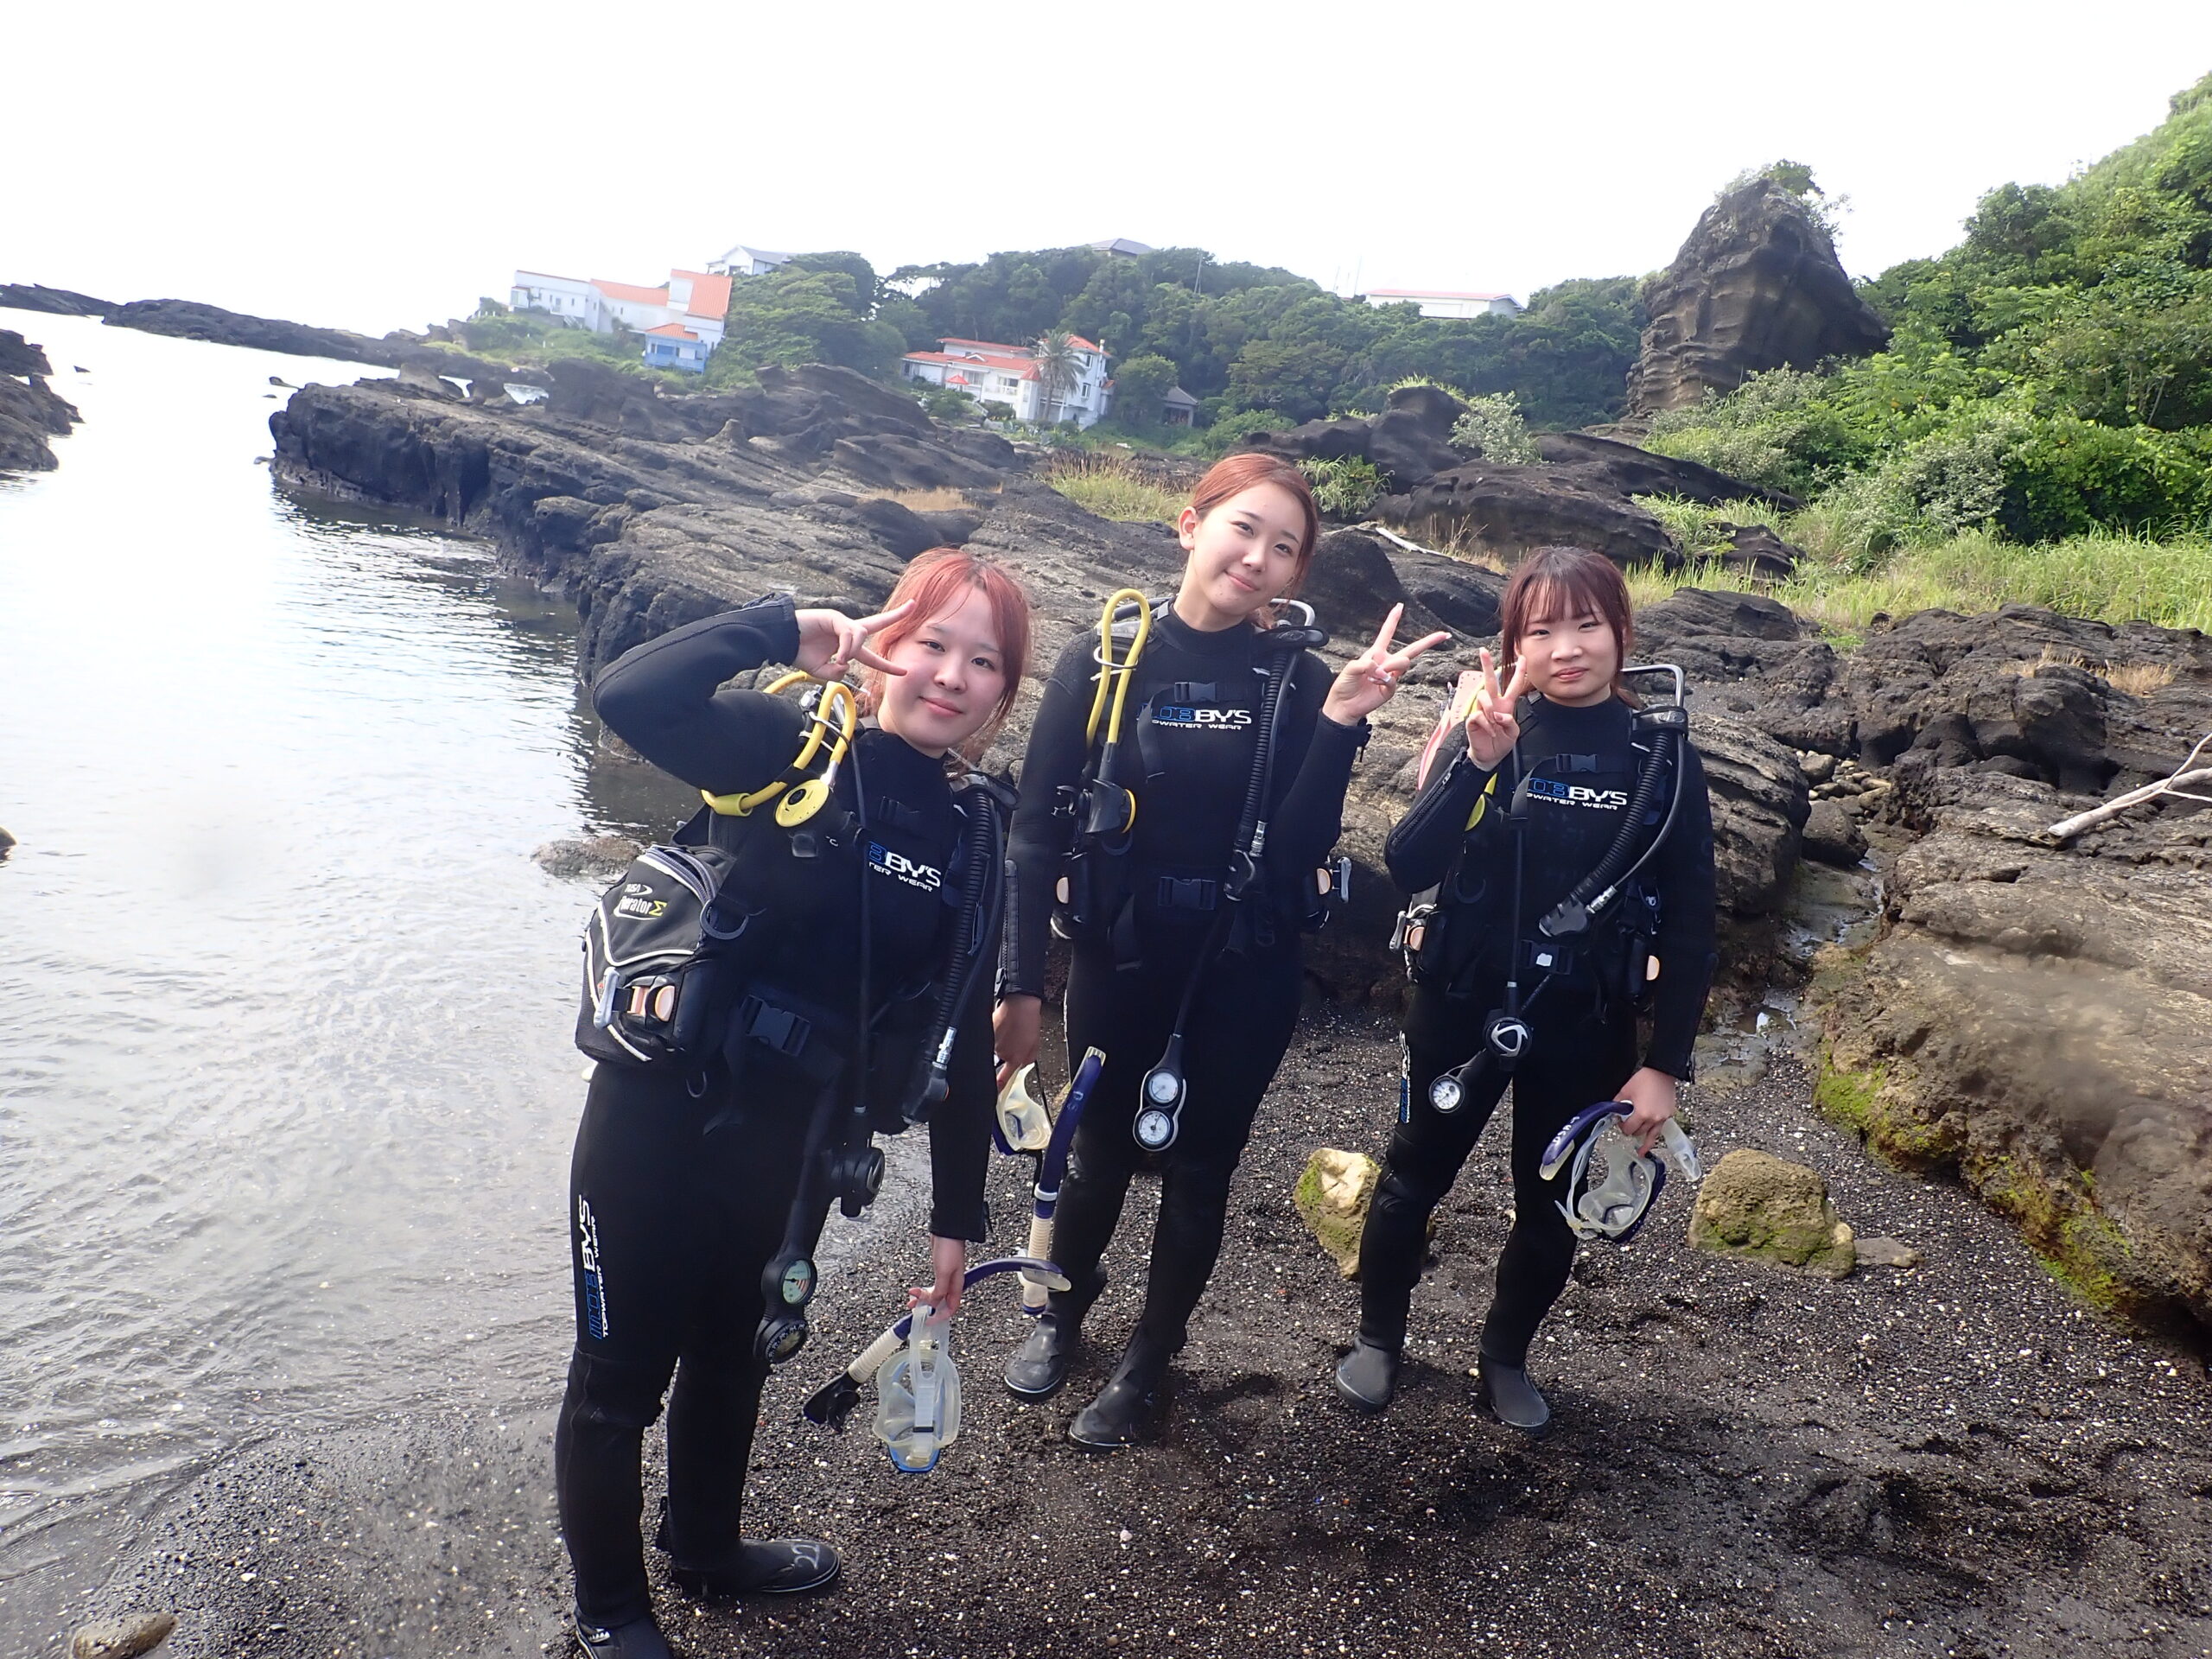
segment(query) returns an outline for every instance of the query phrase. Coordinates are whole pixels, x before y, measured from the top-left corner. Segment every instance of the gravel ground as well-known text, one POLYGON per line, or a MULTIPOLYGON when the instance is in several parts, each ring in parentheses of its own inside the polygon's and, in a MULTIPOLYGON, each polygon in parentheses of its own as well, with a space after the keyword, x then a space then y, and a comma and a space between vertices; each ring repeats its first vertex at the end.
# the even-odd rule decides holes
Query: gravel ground
MULTIPOLYGON (((1399 1403, 1374 1421, 1342 1410, 1327 1382, 1357 1302, 1296 1218, 1288 1192, 1312 1147, 1379 1148, 1395 1094, 1394 1033, 1366 1016, 1319 1013, 1304 1028, 1262 1121, 1232 1202, 1230 1241, 1152 1446, 1102 1459, 1065 1443, 1065 1421, 1103 1379, 1135 1313, 1153 1189, 1134 1194, 1087 1352, 1062 1400, 1024 1406, 996 1385, 996 1365, 1021 1332, 1004 1285, 982 1293, 956 1335, 968 1390, 963 1436, 930 1478, 896 1476, 858 1414, 842 1438, 797 1421, 797 1405, 890 1313, 912 1262, 866 1256, 830 1277, 810 1350, 771 1385, 750 1512, 760 1532, 818 1531, 848 1552, 841 1591, 812 1602, 693 1611, 664 1585, 664 1624, 692 1656, 1422 1655, 1463 1652, 1573 1656, 2199 1656, 2212 1653, 2212 1394, 2201 1353, 2126 1332, 2069 1300, 2003 1223, 1957 1189, 1891 1173, 1810 1114, 1806 1073, 1785 1058, 1736 1093, 1694 1096, 1690 1117, 1707 1160, 1751 1145, 1812 1164, 1860 1235, 1892 1235, 1925 1253, 1924 1266, 1823 1282, 1690 1250, 1676 1194, 1632 1249, 1587 1248, 1531 1362, 1557 1413, 1552 1436, 1527 1443, 1480 1414, 1468 1373, 1505 1214, 1502 1125, 1494 1127, 1443 1211, 1399 1403)), ((172 1608, 178 1656, 565 1655, 565 1580, 546 1474, 558 1356, 548 1356, 546 1410, 524 1421, 459 1401, 444 1414, 250 1450, 201 1479, 150 1525, 99 1605, 172 1608)), ((1019 1243, 1026 1166, 1003 1160, 995 1175, 1001 1243, 1019 1243)))

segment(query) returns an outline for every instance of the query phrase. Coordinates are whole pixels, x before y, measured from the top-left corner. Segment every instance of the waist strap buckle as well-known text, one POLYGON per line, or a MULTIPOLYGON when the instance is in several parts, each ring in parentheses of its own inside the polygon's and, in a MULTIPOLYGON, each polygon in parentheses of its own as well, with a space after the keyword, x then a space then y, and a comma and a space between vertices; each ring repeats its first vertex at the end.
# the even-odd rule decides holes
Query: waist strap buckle
POLYGON ((1213 880, 1203 878, 1185 879, 1162 875, 1157 880, 1156 902, 1159 907, 1210 912, 1218 904, 1219 884, 1213 880))
POLYGON ((813 1022, 791 1011, 766 1002, 755 995, 747 995, 740 1004, 735 1014, 745 1036, 790 1058, 797 1058, 804 1051, 811 1034, 813 1022))

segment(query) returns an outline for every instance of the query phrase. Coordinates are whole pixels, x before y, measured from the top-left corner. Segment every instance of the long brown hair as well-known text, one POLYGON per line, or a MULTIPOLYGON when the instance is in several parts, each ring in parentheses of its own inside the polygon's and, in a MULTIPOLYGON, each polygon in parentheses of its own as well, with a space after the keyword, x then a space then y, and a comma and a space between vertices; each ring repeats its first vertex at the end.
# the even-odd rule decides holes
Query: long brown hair
POLYGON ((1501 648, 1508 666, 1517 661, 1519 642, 1535 621, 1571 620, 1586 613, 1596 613, 1609 625, 1619 652, 1612 687, 1615 696, 1634 702, 1620 671, 1627 666, 1633 640, 1632 602, 1624 578, 1615 563, 1593 550, 1570 546, 1549 545, 1533 550, 1516 566, 1501 599, 1501 648))
POLYGON ((1210 468, 1192 491, 1189 505, 1202 518, 1244 491, 1262 484, 1276 485, 1289 493, 1298 503, 1304 518, 1304 532, 1296 553, 1293 577, 1281 597, 1294 596, 1305 579, 1320 536, 1320 516, 1309 480, 1294 464, 1274 456, 1248 453, 1228 456, 1210 468))

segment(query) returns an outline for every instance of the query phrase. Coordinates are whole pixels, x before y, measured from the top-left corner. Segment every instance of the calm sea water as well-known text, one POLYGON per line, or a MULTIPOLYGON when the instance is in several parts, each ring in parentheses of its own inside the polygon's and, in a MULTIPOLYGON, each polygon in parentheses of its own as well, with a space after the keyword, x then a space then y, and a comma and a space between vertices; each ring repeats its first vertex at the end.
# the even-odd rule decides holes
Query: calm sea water
POLYGON ((311 512, 270 487, 270 378, 346 382, 374 371, 149 336, 86 321, 0 310, 0 323, 44 344, 85 424, 58 443, 59 472, 0 480, 0 822, 21 843, 0 865, 0 1652, 49 1650, 54 1611, 102 1577, 161 1495, 229 1448, 265 1433, 354 1422, 457 1389, 518 1408, 550 1404, 567 1347, 564 1163, 582 1088, 569 1039, 584 887, 549 879, 528 857, 544 841, 659 816, 677 798, 593 780, 594 728, 573 683, 573 613, 562 602, 499 577, 485 549, 431 532, 311 512))

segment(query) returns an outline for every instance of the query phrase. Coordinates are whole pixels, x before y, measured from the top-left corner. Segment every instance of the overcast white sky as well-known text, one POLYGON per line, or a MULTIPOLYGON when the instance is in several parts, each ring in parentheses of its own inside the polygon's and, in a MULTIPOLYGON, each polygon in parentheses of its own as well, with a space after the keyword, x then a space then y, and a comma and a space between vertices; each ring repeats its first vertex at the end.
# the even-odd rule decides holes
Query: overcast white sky
POLYGON ((1328 284, 1529 290, 1567 276, 1640 273, 1667 263, 1718 186, 1744 167, 1787 155, 1853 200, 1840 251, 1858 274, 1949 246, 1980 192, 2006 180, 2054 181, 2158 123, 2169 96, 2212 68, 2212 3, 2119 0, 2088 8, 2037 0, 1877 0, 1851 9, 1731 0, 1502 5, 1491 0, 1372 0, 1354 8, 1153 0, 1078 6, 967 0, 607 6, 555 0, 397 0, 32 6, 0 4, 0 135, 10 165, 0 201, 0 281, 41 281, 118 300, 171 296, 374 333, 444 318, 505 289, 514 266, 649 283, 741 241, 781 251, 857 248, 881 267, 1121 236, 1292 268, 1328 284))

